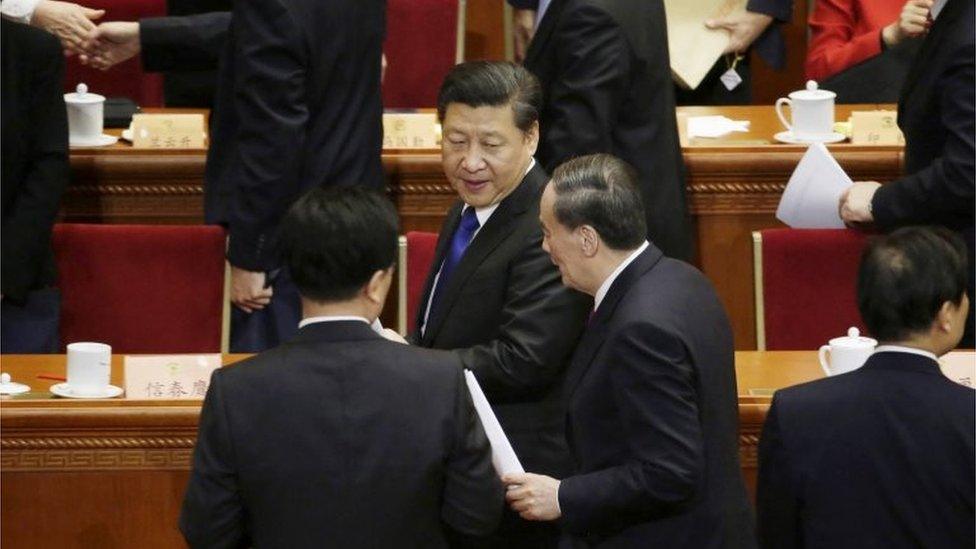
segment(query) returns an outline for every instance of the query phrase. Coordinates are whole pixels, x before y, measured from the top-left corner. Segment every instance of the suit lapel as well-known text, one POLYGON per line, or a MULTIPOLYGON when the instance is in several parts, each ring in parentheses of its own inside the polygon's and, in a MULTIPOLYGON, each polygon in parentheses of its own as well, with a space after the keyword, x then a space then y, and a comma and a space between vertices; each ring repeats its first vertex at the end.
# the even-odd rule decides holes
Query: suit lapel
POLYGON ((459 225, 463 204, 459 201, 449 210, 439 235, 434 257, 431 267, 425 282, 422 298, 420 302, 422 306, 417 309, 414 324, 417 336, 423 323, 434 280, 443 262, 454 233, 459 225))
POLYGON ((552 36, 556 27, 560 15, 565 5, 565 0, 552 0, 537 29, 529 45, 524 63, 525 67, 532 71, 532 67, 538 67, 539 58, 546 49, 545 46, 552 36))
POLYGON ((920 76, 928 71, 933 61, 932 57, 938 54, 940 50, 940 44, 952 23, 959 15, 958 8, 962 5, 962 1, 973 1, 971 0, 949 0, 932 26, 910 66, 900 93, 898 104, 899 119, 901 119, 905 103, 918 83, 920 76))
POLYGON ((508 236, 518 225, 518 219, 538 201, 541 190, 546 181, 546 175, 538 162, 526 175, 515 190, 502 201, 485 224, 478 232, 460 260, 445 288, 444 295, 439 298, 438 311, 432 310, 421 343, 427 347, 435 339, 465 284, 483 262, 508 236))
POLYGON ((655 267, 663 256, 662 252, 651 243, 633 262, 624 269, 613 283, 585 330, 572 359, 566 375, 564 395, 567 409, 572 396, 606 338, 608 325, 622 298, 639 279, 655 267))

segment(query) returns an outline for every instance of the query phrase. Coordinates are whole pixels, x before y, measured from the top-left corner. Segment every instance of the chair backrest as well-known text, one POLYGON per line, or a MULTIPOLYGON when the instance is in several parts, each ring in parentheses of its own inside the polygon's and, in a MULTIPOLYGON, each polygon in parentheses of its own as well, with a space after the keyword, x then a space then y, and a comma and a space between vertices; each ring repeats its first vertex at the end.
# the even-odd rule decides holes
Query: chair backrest
MULTIPOLYGON (((163 75, 159 73, 147 73, 143 71, 140 56, 137 55, 131 59, 104 71, 81 65, 76 55, 69 57, 66 61, 64 88, 66 92, 74 92, 78 83, 86 83, 90 91, 108 97, 122 96, 130 98, 142 107, 163 107, 163 75)), ((104 9, 107 13, 98 21, 135 21, 147 17, 163 16, 167 14, 166 0, 85 0, 82 4, 93 9, 104 9)))
POLYGON ((217 352, 221 351, 224 308, 225 250, 223 229, 217 226, 202 225, 186 226, 138 225, 57 224, 53 233, 53 245, 59 272, 58 285, 62 293, 61 334, 62 346, 75 341, 97 341, 110 344, 116 353, 160 353, 217 352))
POLYGON ((457 63, 464 59, 464 28, 465 0, 388 0, 387 5, 387 31, 384 49, 388 64, 382 87, 384 108, 418 108, 435 106, 438 90, 448 71, 457 63))
POLYGON ((859 231, 826 229, 769 229, 753 233, 754 249, 757 346, 758 350, 793 350, 816 349, 831 338, 846 335, 848 327, 857 326, 866 334, 856 303, 856 282, 861 253, 866 243, 866 236, 859 231))
POLYGON ((404 236, 400 236, 400 249, 398 270, 399 274, 398 285, 398 315, 399 331, 402 335, 406 335, 412 327, 412 323, 416 317, 426 278, 434 259, 438 234, 426 232, 409 232, 404 236))

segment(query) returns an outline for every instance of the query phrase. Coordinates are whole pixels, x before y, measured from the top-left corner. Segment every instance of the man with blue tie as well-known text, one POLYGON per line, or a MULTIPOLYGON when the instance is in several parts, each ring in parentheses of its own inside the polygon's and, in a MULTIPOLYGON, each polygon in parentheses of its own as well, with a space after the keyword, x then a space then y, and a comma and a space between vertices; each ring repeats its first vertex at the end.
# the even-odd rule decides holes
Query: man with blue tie
MULTIPOLYGON (((523 68, 504 62, 471 62, 456 66, 447 76, 438 96, 438 112, 443 128, 442 157, 444 172, 461 199, 446 215, 419 309, 413 341, 420 346, 453 351, 467 369, 474 371, 524 467, 562 475, 571 469, 565 438, 559 393, 565 368, 592 303, 589 298, 561 285, 558 271, 541 248, 542 236, 538 221, 539 198, 548 176, 532 157, 538 144, 541 97, 538 81, 523 68)), ((497 547, 554 547, 559 534, 553 525, 529 523, 508 511, 501 528, 486 544, 497 547)))

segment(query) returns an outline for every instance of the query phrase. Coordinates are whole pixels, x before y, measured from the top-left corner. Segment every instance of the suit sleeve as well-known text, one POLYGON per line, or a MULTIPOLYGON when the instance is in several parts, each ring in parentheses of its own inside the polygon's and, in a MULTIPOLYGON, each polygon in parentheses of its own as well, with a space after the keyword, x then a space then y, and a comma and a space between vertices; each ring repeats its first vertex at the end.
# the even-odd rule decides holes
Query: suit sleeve
POLYGON ((587 154, 612 151, 613 126, 629 86, 629 74, 632 62, 630 50, 619 26, 606 12, 594 6, 582 5, 572 12, 563 14, 555 31, 557 36, 554 42, 562 46, 556 54, 559 78, 552 83, 546 102, 547 107, 545 136, 540 145, 539 157, 543 159, 548 172, 572 157, 587 154))
POLYGON ((442 518, 454 531, 467 536, 482 536, 490 534, 498 526, 504 506, 504 490, 492 464, 490 446, 475 410, 461 369, 457 368, 455 411, 456 428, 454 445, 448 460, 442 508, 442 518))
POLYGON ((778 418, 779 401, 775 397, 768 413, 759 442, 759 467, 757 483, 757 510, 758 532, 761 547, 771 549, 788 549, 801 546, 796 538, 799 511, 797 497, 792 486, 789 462, 785 449, 778 418))
POLYGON ((496 402, 550 388, 561 374, 581 332, 589 301, 587 297, 563 286, 559 273, 541 246, 541 233, 535 232, 530 238, 519 257, 513 260, 498 336, 487 343, 453 351, 460 357, 464 367, 474 372, 489 399, 496 402))
POLYGON ((185 16, 173 16, 140 19, 140 41, 142 62, 145 70, 153 72, 176 70, 198 70, 213 69, 217 67, 219 58, 227 37, 231 19, 231 12, 214 12, 185 16))
POLYGON ((912 224, 945 224, 947 214, 971 219, 976 186, 976 166, 973 161, 976 156, 976 130, 974 105, 976 101, 974 73, 974 53, 971 41, 965 47, 959 48, 951 54, 952 63, 938 82, 941 117, 939 123, 946 136, 942 154, 927 167, 881 187, 875 194, 872 203, 873 216, 877 225, 883 229, 912 224))
POLYGON ((675 336, 646 323, 633 323, 612 336, 604 345, 609 349, 606 366, 609 370, 610 385, 606 397, 614 399, 620 418, 620 436, 627 441, 628 449, 626 461, 617 466, 567 478, 560 483, 559 497, 563 526, 573 534, 616 529, 621 522, 641 522, 682 510, 698 497, 704 475, 704 444, 693 368, 683 343, 675 336))
POLYGON ((881 50, 881 30, 874 30, 858 35, 853 34, 857 14, 852 0, 818 0, 815 9, 809 18, 809 26, 811 33, 811 40, 808 50, 805 66, 806 77, 820 81, 835 75, 855 65, 880 54, 881 50))
POLYGON ((228 176, 236 185, 229 211, 229 235, 228 258, 232 265, 251 271, 265 271, 277 267, 277 226, 287 207, 299 192, 300 154, 304 147, 305 131, 309 115, 305 89, 308 55, 301 30, 280 0, 248 0, 236 3, 233 15, 235 39, 234 105, 240 120, 236 135, 237 148, 228 176))
POLYGON ((782 23, 788 23, 792 20, 793 0, 748 0, 746 7, 746 11, 765 14, 782 23))
POLYGON ((185 495, 179 522, 180 528, 189 546, 195 548, 242 548, 251 545, 246 535, 243 503, 238 488, 233 445, 221 391, 221 372, 218 368, 213 374, 202 408, 192 470, 185 495))
POLYGON ((30 43, 44 45, 21 62, 34 63, 35 77, 29 84, 31 93, 23 95, 30 101, 24 118, 29 121, 25 126, 28 135, 16 137, 29 140, 32 152, 22 182, 4 182, 4 185, 19 185, 18 193, 10 209, 4 212, 2 229, 2 292, 5 298, 17 302, 22 301, 35 283, 49 252, 52 227, 69 177, 67 116, 62 93, 64 68, 64 61, 60 45, 54 37, 44 33, 43 39, 30 43))

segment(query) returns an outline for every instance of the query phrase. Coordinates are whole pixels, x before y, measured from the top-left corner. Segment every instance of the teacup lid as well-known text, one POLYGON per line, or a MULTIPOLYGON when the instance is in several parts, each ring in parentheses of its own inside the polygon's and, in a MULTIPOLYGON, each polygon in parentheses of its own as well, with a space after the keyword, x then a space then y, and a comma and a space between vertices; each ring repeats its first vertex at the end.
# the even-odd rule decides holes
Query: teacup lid
POLYGON ((871 338, 860 335, 860 330, 856 327, 850 327, 846 336, 831 339, 829 343, 832 347, 837 346, 841 347, 870 348, 877 346, 877 341, 871 338))
POLYGON ((66 103, 83 104, 91 104, 105 101, 105 97, 101 95, 93 93, 89 93, 87 84, 79 83, 76 88, 76 92, 72 93, 64 94, 64 99, 66 103))
POLYGON ((821 100, 834 98, 836 97, 836 93, 826 90, 819 89, 816 81, 812 80, 808 80, 806 84, 806 89, 804 90, 795 91, 789 94, 789 97, 794 100, 821 100))

